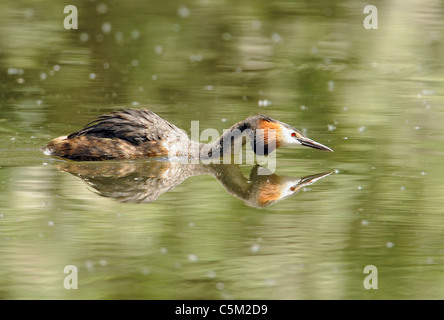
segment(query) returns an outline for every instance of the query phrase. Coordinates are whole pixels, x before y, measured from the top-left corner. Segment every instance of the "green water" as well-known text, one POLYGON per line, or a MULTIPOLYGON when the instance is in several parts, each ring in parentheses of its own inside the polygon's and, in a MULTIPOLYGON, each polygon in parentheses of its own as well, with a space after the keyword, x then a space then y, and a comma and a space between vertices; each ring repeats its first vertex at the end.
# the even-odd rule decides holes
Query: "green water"
POLYGON ((365 2, 353 1, 113 1, 76 1, 79 29, 66 31, 63 26, 65 2, 48 0, 43 2, 4 0, 0 7, 0 299, 431 299, 444 299, 444 168, 442 164, 444 107, 444 5, 439 1, 374 1, 379 13, 377 31, 363 28, 365 2), (211 127, 219 131, 242 119, 261 113, 295 126, 312 138, 336 150, 332 153, 307 148, 279 149, 276 154, 276 173, 267 181, 250 178, 254 166, 245 164, 230 169, 229 182, 210 174, 192 175, 165 193, 149 186, 162 170, 169 170, 169 164, 153 162, 81 164, 52 159, 38 150, 52 138, 78 130, 92 118, 120 107, 147 107, 189 133, 191 121, 199 121, 201 130, 211 127), (332 171, 336 172, 301 189, 296 194, 264 207, 233 193, 234 185, 268 186, 284 176, 294 179, 332 171), (366 289, 363 284, 366 265, 376 265, 378 272, 378 289, 366 289), (78 267, 78 290, 64 288, 66 265, 78 267))

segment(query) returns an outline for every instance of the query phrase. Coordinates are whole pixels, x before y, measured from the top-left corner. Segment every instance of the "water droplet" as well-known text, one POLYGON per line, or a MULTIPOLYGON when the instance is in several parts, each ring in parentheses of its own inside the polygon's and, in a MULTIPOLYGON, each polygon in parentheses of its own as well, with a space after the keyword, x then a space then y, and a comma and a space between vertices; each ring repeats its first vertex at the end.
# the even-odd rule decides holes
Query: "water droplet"
POLYGON ((193 254, 189 254, 188 256, 188 260, 191 262, 194 262, 198 260, 198 257, 197 256, 193 254))
POLYGON ((223 290, 225 287, 223 283, 222 282, 218 282, 217 284, 216 282, 216 288, 219 290, 223 290))
POLYGON ((216 276, 216 272, 212 270, 210 270, 207 274, 209 278, 215 278, 216 276))
POLYGON ((178 8, 178 15, 183 18, 186 18, 190 16, 190 11, 186 6, 182 5, 181 4, 178 8))
POLYGON ((94 270, 94 266, 92 261, 88 260, 86 261, 85 262, 85 268, 88 270, 86 271, 93 272, 94 270))
POLYGON ((89 76, 90 79, 93 80, 96 78, 96 74, 94 73, 90 73, 89 76))
POLYGON ((280 42, 282 39, 280 35, 276 33, 273 33, 271 37, 272 41, 276 43, 280 42))
POLYGON ((101 259, 99 262, 100 265, 102 266, 106 266, 107 265, 107 261, 105 259, 101 259))
POLYGON ((54 226, 54 222, 53 221, 49 221, 48 224, 50 226, 54 226))
POLYGON ((111 31, 112 27, 110 23, 108 22, 104 22, 102 25, 102 31, 105 33, 109 33, 111 31))
POLYGON ((167 248, 161 248, 160 251, 161 254, 166 254, 168 252, 167 248))
POLYGON ((87 33, 81 33, 79 37, 81 42, 87 42, 89 39, 89 34, 87 33))
POLYGON ((253 253, 257 253, 260 249, 260 245, 258 244, 254 244, 251 248, 251 252, 253 253))
POLYGON ((394 245, 394 243, 392 242, 387 242, 386 245, 387 248, 392 248, 394 245))
POLYGON ((101 14, 105 14, 107 12, 108 8, 106 4, 104 3, 98 3, 98 6, 97 4, 96 9, 97 13, 101 14))
POLYGON ((138 39, 140 36, 140 32, 137 30, 132 30, 131 33, 131 37, 134 39, 138 39))
POLYGON ((155 53, 158 55, 162 54, 163 50, 163 47, 160 45, 156 45, 154 49, 155 53))
POLYGON ((222 38, 223 40, 228 41, 232 38, 231 37, 230 33, 223 33, 222 38))

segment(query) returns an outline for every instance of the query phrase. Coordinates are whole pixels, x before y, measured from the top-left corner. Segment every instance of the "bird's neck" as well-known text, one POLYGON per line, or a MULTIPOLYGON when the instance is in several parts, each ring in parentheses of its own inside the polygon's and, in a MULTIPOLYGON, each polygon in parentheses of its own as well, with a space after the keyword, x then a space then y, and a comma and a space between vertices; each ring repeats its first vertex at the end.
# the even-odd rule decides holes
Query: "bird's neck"
POLYGON ((223 135, 215 141, 207 144, 200 144, 199 149, 201 158, 217 158, 228 155, 234 155, 239 153, 242 149, 246 142, 254 140, 255 134, 255 126, 251 123, 247 121, 242 121, 237 123, 228 129, 224 131, 223 135))

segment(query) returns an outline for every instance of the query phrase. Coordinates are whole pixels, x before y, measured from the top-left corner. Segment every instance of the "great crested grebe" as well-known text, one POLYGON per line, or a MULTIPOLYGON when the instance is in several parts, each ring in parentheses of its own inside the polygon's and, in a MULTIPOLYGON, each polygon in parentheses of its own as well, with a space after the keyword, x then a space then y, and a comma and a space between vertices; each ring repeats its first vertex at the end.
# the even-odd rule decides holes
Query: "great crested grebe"
POLYGON ((190 140, 186 132, 178 128, 149 110, 145 109, 122 109, 99 117, 88 124, 82 129, 67 136, 63 136, 53 139, 42 149, 45 154, 77 161, 96 161, 116 159, 129 159, 159 157, 181 157, 196 158, 203 157, 212 158, 224 156, 228 153, 233 154, 235 142, 240 142, 241 146, 250 140, 253 150, 256 154, 267 155, 278 147, 300 145, 333 152, 333 150, 308 138, 292 126, 262 115, 253 116, 235 124, 231 127, 215 142, 208 144, 201 143, 190 140))

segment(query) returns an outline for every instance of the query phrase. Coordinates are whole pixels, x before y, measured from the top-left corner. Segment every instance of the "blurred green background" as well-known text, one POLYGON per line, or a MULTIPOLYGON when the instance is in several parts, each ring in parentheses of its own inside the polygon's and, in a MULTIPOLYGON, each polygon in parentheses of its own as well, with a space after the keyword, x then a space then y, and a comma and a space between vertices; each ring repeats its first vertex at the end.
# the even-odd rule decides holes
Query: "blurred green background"
MULTIPOLYGON (((2 0, 0 10, 0 299, 444 299, 444 168, 441 157, 444 153, 444 3, 438 0, 348 1, 268 1, 190 0, 178 1, 2 0), (266 208, 255 208, 230 195, 216 179, 206 175, 189 178, 176 188, 148 204, 123 203, 97 194, 82 179, 58 169, 62 161, 49 159, 38 150, 50 139, 76 131, 97 115, 122 107, 146 107, 189 132, 191 121, 200 120, 200 129, 216 128, 219 132, 248 116, 262 113, 295 126, 312 138, 336 150, 334 154, 306 148, 277 150, 277 174, 298 177, 335 170, 337 174, 327 177, 293 196, 266 208), (378 290, 366 290, 363 285, 365 265, 376 265, 379 277, 378 290), (65 265, 78 266, 78 290, 66 290, 63 285, 65 265), (78 30, 66 30, 63 26, 65 5, 78 7, 78 30), (365 5, 378 7, 378 30, 368 30, 363 27, 365 5)), ((244 165, 240 167, 247 177, 252 167, 244 165)))

